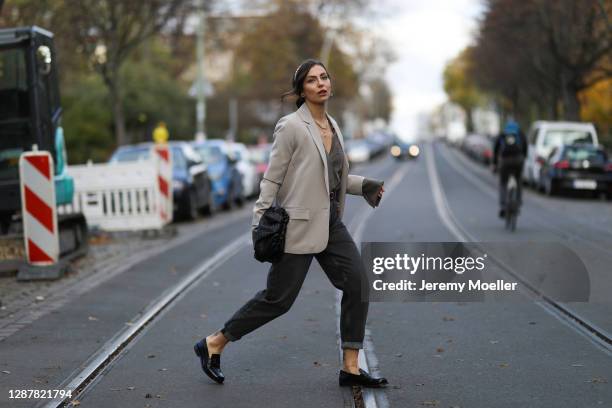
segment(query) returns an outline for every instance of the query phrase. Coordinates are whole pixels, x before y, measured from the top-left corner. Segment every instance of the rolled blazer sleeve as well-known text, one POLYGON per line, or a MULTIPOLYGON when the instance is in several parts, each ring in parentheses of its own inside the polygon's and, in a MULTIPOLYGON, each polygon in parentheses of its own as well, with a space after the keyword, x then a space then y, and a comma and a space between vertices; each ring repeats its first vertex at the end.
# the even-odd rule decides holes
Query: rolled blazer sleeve
POLYGON ((378 195, 385 181, 378 180, 356 175, 348 174, 347 194, 358 195, 363 196, 370 206, 374 207, 378 206, 380 199, 378 195))
POLYGON ((252 220, 252 227, 257 226, 262 215, 272 204, 283 181, 294 150, 294 133, 287 122, 287 117, 283 117, 278 122, 274 131, 273 138, 268 167, 263 176, 260 186, 260 194, 254 206, 252 220))

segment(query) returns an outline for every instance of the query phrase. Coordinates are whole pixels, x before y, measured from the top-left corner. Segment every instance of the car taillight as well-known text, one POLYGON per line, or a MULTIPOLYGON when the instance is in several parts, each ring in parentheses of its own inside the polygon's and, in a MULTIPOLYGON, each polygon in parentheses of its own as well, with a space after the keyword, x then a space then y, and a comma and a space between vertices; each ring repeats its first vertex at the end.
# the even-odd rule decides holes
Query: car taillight
POLYGON ((570 165, 568 160, 561 160, 563 161, 556 162, 554 165, 555 168, 560 169, 567 169, 571 166, 570 165))

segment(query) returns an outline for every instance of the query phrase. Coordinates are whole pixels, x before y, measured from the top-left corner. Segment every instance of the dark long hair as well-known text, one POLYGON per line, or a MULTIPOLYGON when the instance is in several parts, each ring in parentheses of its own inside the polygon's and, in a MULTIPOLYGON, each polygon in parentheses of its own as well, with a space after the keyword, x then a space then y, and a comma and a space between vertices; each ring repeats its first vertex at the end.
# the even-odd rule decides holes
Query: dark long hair
POLYGON ((292 89, 281 96, 281 102, 288 96, 293 95, 297 96, 296 105, 298 108, 305 102, 305 98, 301 97, 301 93, 303 92, 303 84, 307 74, 314 65, 318 65, 322 67, 326 72, 329 77, 329 73, 325 65, 321 61, 313 59, 306 59, 299 65, 294 74, 292 78, 292 89))

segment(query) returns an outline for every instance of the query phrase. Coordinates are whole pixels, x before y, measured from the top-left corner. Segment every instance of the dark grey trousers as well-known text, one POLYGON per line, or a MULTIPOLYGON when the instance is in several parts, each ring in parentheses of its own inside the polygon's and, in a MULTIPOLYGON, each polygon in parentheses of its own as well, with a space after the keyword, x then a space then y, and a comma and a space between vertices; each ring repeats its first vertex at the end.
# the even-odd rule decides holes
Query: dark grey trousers
POLYGON ((254 297, 241 307, 225 324, 221 331, 228 340, 235 341, 250 332, 289 311, 301 288, 314 256, 331 282, 338 289, 342 291, 340 324, 341 348, 362 349, 369 303, 368 294, 364 292, 370 291, 365 270, 358 250, 346 227, 338 215, 339 204, 332 199, 330 211, 330 228, 328 245, 322 252, 313 254, 295 254, 285 253, 281 259, 271 265, 268 273, 266 289, 257 292, 254 297))

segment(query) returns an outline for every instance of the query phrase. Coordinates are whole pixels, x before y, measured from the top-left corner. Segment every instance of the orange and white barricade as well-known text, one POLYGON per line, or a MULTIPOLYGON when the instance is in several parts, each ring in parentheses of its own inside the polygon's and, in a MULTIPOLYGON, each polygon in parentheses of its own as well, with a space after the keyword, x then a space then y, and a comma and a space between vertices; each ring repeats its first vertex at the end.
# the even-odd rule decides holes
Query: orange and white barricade
POLYGON ((53 265, 59 261, 59 241, 53 165, 53 159, 49 152, 43 151, 24 152, 19 158, 20 184, 23 220, 24 240, 28 263, 37 266, 53 265))

